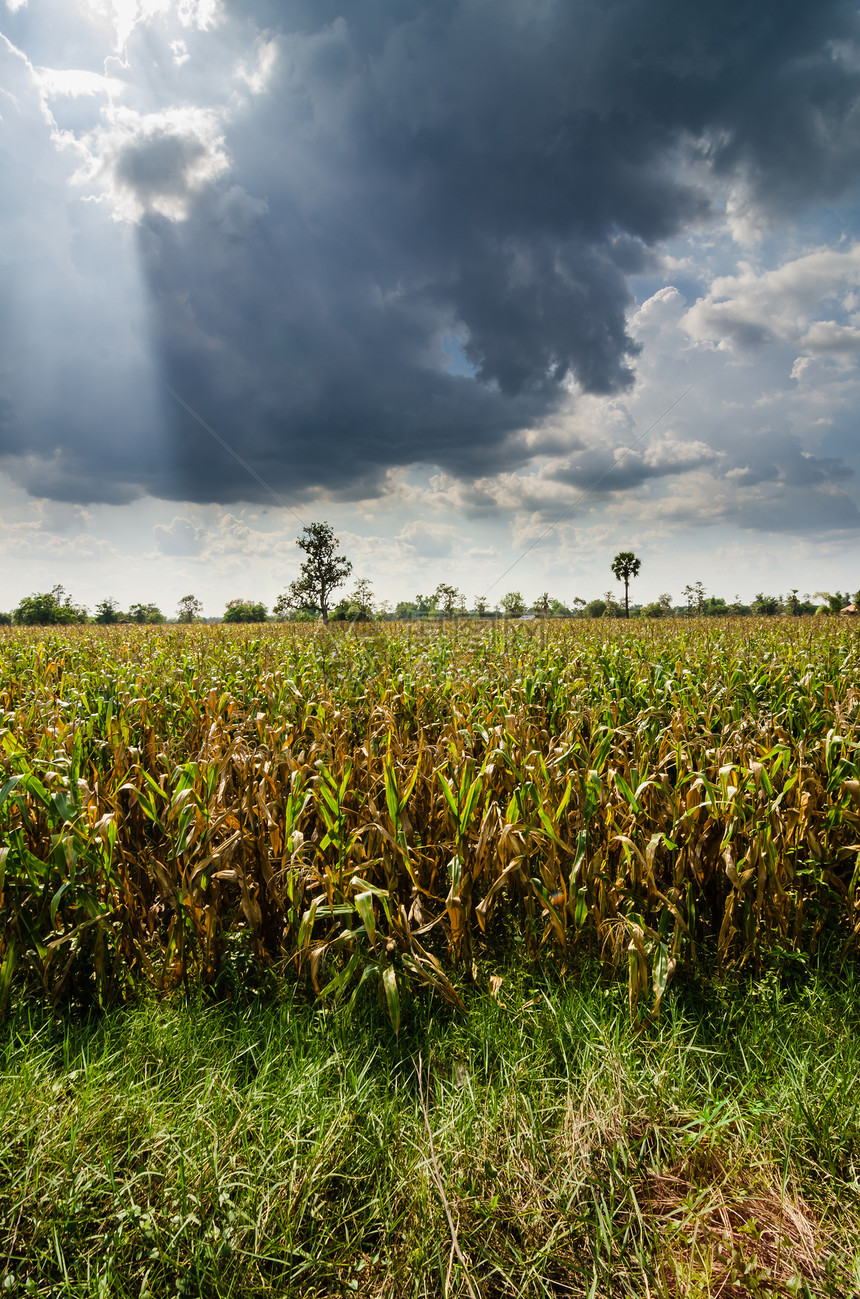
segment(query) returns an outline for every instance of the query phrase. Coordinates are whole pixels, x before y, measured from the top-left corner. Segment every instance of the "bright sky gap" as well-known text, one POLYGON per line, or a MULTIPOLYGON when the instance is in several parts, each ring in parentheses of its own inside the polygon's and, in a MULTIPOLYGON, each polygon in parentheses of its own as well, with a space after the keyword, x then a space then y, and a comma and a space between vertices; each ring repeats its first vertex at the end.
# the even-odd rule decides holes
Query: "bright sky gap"
POLYGON ((487 589, 484 594, 487 595, 512 572, 524 558, 567 518, 572 514, 573 510, 592 494, 599 487, 628 453, 633 451, 647 436, 683 399, 691 389, 693 385, 672 402, 670 406, 627 447, 622 449, 617 455, 615 460, 593 482, 562 514, 545 529, 543 533, 530 544, 487 589))

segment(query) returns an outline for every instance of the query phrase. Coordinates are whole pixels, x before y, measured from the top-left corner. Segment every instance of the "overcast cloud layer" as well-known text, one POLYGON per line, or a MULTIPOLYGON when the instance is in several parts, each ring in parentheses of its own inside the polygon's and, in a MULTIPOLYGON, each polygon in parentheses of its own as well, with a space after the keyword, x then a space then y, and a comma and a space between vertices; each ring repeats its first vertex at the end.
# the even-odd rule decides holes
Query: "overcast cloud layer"
MULTIPOLYGON (((483 0, 233 1, 222 6, 149 4, 145 22, 117 21, 118 56, 104 63, 103 29, 82 6, 30 2, 5 15, 3 50, 3 372, 0 378, 0 455, 6 471, 36 495, 78 503, 121 502, 141 494, 200 503, 261 499, 263 494, 158 387, 162 379, 180 392, 282 493, 324 488, 348 498, 373 496, 393 468, 424 463, 465 481, 522 468, 536 453, 532 434, 571 403, 571 394, 624 395, 635 382, 641 343, 631 336, 632 277, 654 271, 664 243, 723 222, 728 201, 739 224, 796 221, 815 203, 843 199, 856 184, 860 151, 860 30, 854 7, 820 0, 619 1, 615 3, 483 0)), ((687 334, 753 349, 779 339, 807 356, 855 357, 860 337, 844 298, 858 274, 858 253, 841 250, 800 274, 793 294, 809 308, 805 333, 776 280, 749 274, 715 283, 690 307, 687 334), (833 282, 838 301, 822 320, 811 309, 833 282), (783 318, 767 310, 768 293, 778 296, 783 318)), ((612 452, 596 448, 559 469, 556 477, 584 485, 612 452)), ((629 460, 616 486, 673 471, 665 456, 629 460)), ((676 454, 679 472, 714 462, 708 447, 676 454)), ((813 473, 842 472, 830 456, 813 473)))

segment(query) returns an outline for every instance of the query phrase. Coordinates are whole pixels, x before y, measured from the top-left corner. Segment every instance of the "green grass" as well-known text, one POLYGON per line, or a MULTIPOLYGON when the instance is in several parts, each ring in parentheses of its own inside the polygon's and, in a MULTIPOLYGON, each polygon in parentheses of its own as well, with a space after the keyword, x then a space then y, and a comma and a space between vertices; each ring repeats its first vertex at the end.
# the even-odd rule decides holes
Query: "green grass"
POLYGON ((423 999, 406 1004, 398 1039, 374 1001, 361 1003, 352 1018, 297 999, 227 1005, 148 1002, 87 1022, 41 1017, 20 1008, 0 1037, 0 1283, 10 1295, 74 1296, 453 1295, 511 1296, 856 1294, 860 1289, 860 984, 856 967, 783 986, 775 973, 754 983, 679 984, 667 994, 659 1024, 637 1035, 626 1013, 626 990, 589 967, 572 976, 508 976, 493 996, 475 989, 464 1017, 423 999), (416 1075, 419 1058, 441 1182, 469 1273, 452 1256, 452 1237, 434 1176, 416 1075))

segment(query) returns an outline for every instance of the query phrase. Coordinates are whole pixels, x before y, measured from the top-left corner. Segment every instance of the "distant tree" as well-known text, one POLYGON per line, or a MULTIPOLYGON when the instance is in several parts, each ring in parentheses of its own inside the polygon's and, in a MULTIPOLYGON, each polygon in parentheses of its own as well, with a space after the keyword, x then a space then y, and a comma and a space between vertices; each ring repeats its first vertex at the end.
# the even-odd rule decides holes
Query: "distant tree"
POLYGON ((549 617, 551 609, 551 598, 548 592, 545 591, 533 602, 532 611, 536 616, 549 617))
POLYGON ((191 593, 182 597, 178 603, 178 621, 184 623, 190 623, 202 616, 202 604, 200 600, 191 593))
POLYGON ((752 606, 752 611, 755 616, 774 616, 780 613, 783 607, 781 599, 777 596, 769 596, 759 592, 755 597, 752 606))
POLYGON ((520 591, 511 591, 501 598, 500 606, 505 616, 513 618, 519 618, 526 612, 526 606, 520 591))
POLYGON ((832 593, 828 591, 816 591, 813 597, 824 599, 827 611, 831 613, 838 613, 844 605, 851 602, 846 595, 845 597, 839 592, 832 593))
POLYGON ((67 624, 86 621, 87 614, 83 607, 75 605, 65 591, 63 586, 58 584, 49 592, 35 593, 22 599, 12 614, 14 623, 26 625, 46 625, 67 624))
POLYGON ((313 611, 320 615, 324 624, 328 622, 332 593, 345 582, 352 570, 352 564, 344 555, 336 553, 339 542, 328 522, 314 522, 304 527, 303 534, 295 541, 308 557, 302 562, 300 577, 292 582, 275 606, 276 617, 280 608, 286 617, 287 611, 313 611))
POLYGON ((583 612, 583 616, 591 618, 602 618, 606 612, 607 606, 607 601, 598 598, 587 603, 584 607, 583 612))
POLYGON ((572 610, 566 606, 563 602, 553 597, 550 602, 549 612, 549 616, 554 617, 568 617, 572 616, 572 610))
POLYGON ((297 603, 293 598, 292 593, 288 590, 278 596, 273 607, 273 617, 278 621, 302 621, 315 620, 320 616, 317 608, 310 604, 297 603))
POLYGON ((351 600, 357 611, 357 620, 363 621, 373 618, 374 607, 372 584, 368 579, 362 579, 357 580, 351 596, 351 600))
POLYGON ((702 610, 703 614, 710 617, 723 616, 727 615, 730 611, 724 598, 713 596, 705 598, 702 610))
POLYGON ((655 619, 664 617, 666 612, 662 604, 658 601, 647 604, 643 607, 641 611, 642 616, 646 618, 655 619))
POLYGON ((571 605, 571 609, 573 616, 584 616, 584 612, 586 608, 586 602, 583 597, 578 596, 573 598, 571 605))
POLYGON ((641 567, 641 560, 632 552, 619 552, 612 562, 611 568, 617 579, 623 581, 625 590, 625 617, 629 617, 629 585, 631 578, 637 576, 641 567))
POLYGON ((434 599, 436 606, 441 608, 444 617, 451 618, 457 605, 462 603, 462 597, 457 587, 440 581, 434 593, 434 599))
POLYGON ((12 621, 12 617, 10 613, 0 611, 0 626, 6 626, 11 625, 12 621))
POLYGON ((615 602, 611 591, 605 591, 603 599, 604 608, 602 616, 606 618, 617 618, 621 616, 622 611, 620 605, 615 602))
POLYGON ((416 617, 421 618, 426 618, 431 617, 435 614, 437 606, 435 594, 424 595, 418 592, 415 597, 416 613, 416 617))
POLYGON ((267 621, 267 611, 266 606, 258 602, 254 602, 239 598, 232 598, 227 604, 223 618, 225 623, 261 623, 267 621))
POLYGON ((107 624, 117 623, 123 620, 123 616, 118 603, 114 598, 109 597, 104 599, 96 605, 95 620, 96 623, 107 624))
POLYGON ((140 624, 162 624, 165 620, 164 616, 156 604, 137 603, 130 606, 128 613, 129 621, 140 624))
POLYGON ((418 607, 415 601, 399 601, 395 607, 394 614, 395 619, 400 620, 413 620, 417 615, 418 607))
POLYGON ((698 613, 703 614, 705 610, 706 594, 706 589, 701 581, 696 581, 695 583, 687 585, 684 589, 683 594, 687 608, 688 616, 693 614, 694 608, 698 613))
POLYGON ((488 602, 485 596, 477 596, 475 602, 475 612, 477 617, 482 618, 487 615, 488 602))
POLYGON ((373 605, 370 596, 370 582, 363 581, 356 584, 356 590, 350 595, 344 595, 343 601, 339 599, 330 615, 332 622, 368 622, 373 616, 373 605))
POLYGON ((666 614, 671 613, 672 607, 672 598, 670 593, 663 593, 658 596, 658 602, 661 606, 666 614))

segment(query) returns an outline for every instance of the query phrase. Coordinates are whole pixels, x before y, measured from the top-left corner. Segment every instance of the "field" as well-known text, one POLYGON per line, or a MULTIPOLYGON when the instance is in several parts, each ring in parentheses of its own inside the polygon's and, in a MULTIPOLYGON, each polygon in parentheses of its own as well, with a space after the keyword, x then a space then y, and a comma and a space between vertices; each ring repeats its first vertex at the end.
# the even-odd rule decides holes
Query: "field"
POLYGON ((4 1130, 0 1239, 9 1238, 6 1287, 79 1294, 169 1293, 179 1270, 194 1293, 551 1294, 850 1293, 860 1153, 854 952, 860 935, 860 637, 838 620, 690 620, 643 623, 373 625, 325 633, 312 627, 87 629, 7 631, 0 638, 0 1012, 7 1018, 4 1130), (245 1110, 268 1129, 275 1095, 292 1116, 288 1178, 235 1144, 245 1110), (112 1151, 83 1189, 44 1128, 49 1114, 75 1152, 112 1151), (128 1118, 133 1066, 149 1097, 128 1118), (177 1128, 182 1101, 212 1113, 177 1128), (113 1239, 110 1269, 97 1241, 113 1239), (235 1060, 253 1057, 252 1081, 235 1060), (142 1149, 151 1167, 137 1186, 142 1149), (260 1100, 261 1075, 276 1089, 260 1100))
POLYGON ((548 946, 562 962, 581 949, 628 962, 631 1009, 653 1014, 678 961, 695 966, 704 952, 723 965, 805 958, 831 928, 848 944, 860 934, 858 714, 858 640, 852 627, 793 623, 716 625, 672 623, 631 627, 411 628, 324 636, 302 627, 259 634, 201 629, 7 634, 0 643, 3 782, 0 801, 4 861, 0 1009, 18 986, 58 1003, 111 1006, 147 983, 163 992, 190 981, 215 989, 248 972, 305 978, 330 999, 376 978, 396 1030, 404 991, 423 985, 457 1005, 457 982, 475 977, 481 958, 517 945, 529 959, 548 946))

